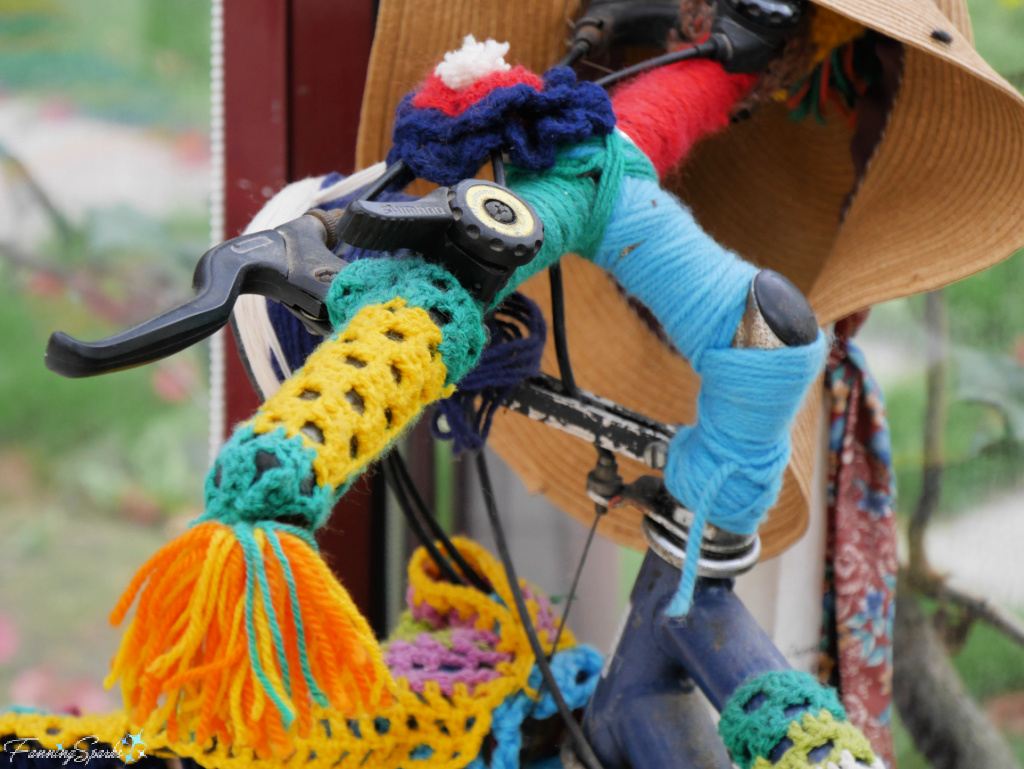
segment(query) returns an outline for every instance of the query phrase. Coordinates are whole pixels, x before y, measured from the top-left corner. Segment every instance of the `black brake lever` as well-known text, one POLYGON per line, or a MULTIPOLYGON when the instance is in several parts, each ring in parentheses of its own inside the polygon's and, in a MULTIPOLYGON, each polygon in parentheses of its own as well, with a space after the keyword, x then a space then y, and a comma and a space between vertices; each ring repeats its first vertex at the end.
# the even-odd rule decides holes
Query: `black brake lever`
POLYGON ((312 332, 328 336, 332 330, 324 302, 331 282, 346 263, 331 251, 339 242, 374 250, 408 248, 447 268, 471 294, 487 306, 517 268, 534 258, 543 243, 543 225, 530 206, 504 186, 469 179, 452 188, 442 187, 420 200, 398 203, 373 201, 387 186, 404 186, 413 176, 400 160, 343 211, 312 211, 279 227, 230 240, 208 251, 198 262, 193 278, 194 298, 187 303, 131 329, 96 342, 81 342, 59 331, 51 335, 45 356, 46 367, 63 376, 76 378, 109 373, 149 363, 185 349, 225 326, 240 293, 259 294, 280 302, 301 319, 312 332))
POLYGON ((209 250, 198 262, 193 277, 194 298, 187 303, 131 329, 96 342, 82 342, 61 332, 52 333, 47 347, 45 361, 49 369, 63 376, 77 378, 119 371, 152 362, 180 351, 211 335, 226 324, 239 293, 259 294, 279 301, 301 318, 311 330, 325 335, 331 331, 324 302, 331 280, 346 263, 330 251, 329 217, 323 212, 314 211, 274 229, 242 236, 225 242, 209 250))

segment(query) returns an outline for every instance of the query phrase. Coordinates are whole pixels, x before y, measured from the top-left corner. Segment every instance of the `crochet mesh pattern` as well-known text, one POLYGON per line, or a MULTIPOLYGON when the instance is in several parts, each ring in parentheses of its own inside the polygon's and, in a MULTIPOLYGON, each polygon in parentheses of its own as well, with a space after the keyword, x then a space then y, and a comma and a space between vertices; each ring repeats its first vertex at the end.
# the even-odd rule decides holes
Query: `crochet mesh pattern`
MULTIPOLYGON (((446 694, 435 680, 413 688, 407 679, 397 676, 388 685, 394 700, 377 711, 350 718, 314 705, 311 732, 300 737, 292 726, 295 749, 289 756, 275 757, 250 748, 241 749, 212 738, 200 745, 183 733, 174 738, 154 715, 148 723, 133 723, 122 713, 78 717, 19 713, 0 714, 0 734, 31 738, 46 748, 72 745, 87 735, 112 744, 142 727, 149 754, 186 756, 211 769, 245 769, 251 767, 302 767, 306 769, 353 769, 364 765, 382 769, 462 769, 479 755, 485 738, 492 732, 494 713, 516 708, 528 711, 539 694, 529 680, 536 667, 525 632, 515 613, 510 588, 501 566, 482 548, 466 539, 454 540, 468 562, 495 588, 490 596, 471 588, 442 582, 428 554, 420 548, 409 563, 409 602, 414 614, 430 615, 440 627, 453 622, 495 635, 494 649, 502 659, 493 665, 498 677, 471 685, 457 681, 446 694)), ((585 647, 577 647, 571 631, 562 634, 554 660, 560 662, 577 689, 572 706, 581 706, 593 689, 599 664, 594 665, 594 651, 575 660, 585 647), (577 675, 576 664, 585 675, 577 675)), ((547 617, 546 599, 530 588, 527 605, 533 622, 539 626, 544 651, 551 652, 555 629, 547 617)))

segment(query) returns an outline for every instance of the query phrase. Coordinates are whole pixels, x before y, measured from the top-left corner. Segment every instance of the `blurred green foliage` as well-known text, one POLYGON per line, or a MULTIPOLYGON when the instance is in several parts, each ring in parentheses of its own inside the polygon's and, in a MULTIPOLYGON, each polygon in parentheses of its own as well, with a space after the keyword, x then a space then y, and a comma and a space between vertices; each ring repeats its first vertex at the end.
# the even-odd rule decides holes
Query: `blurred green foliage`
MULTIPOLYGON (((200 507, 207 454, 205 346, 159 364, 96 378, 68 380, 49 372, 42 363, 48 334, 57 327, 83 339, 96 339, 132 325, 190 296, 190 272, 208 244, 206 199, 184 199, 153 215, 151 206, 104 202, 105 178, 77 186, 96 197, 76 202, 76 213, 51 212, 49 231, 33 237, 5 229, 0 247, 0 399, 0 540, 6 545, 0 563, 0 612, 19 634, 19 649, 9 664, 0 664, 0 710, 15 698, 25 675, 47 683, 39 703, 53 708, 72 704, 75 682, 89 681, 97 691, 120 632, 108 627, 104 617, 138 566, 200 507)), ((31 106, 17 114, 42 115, 43 124, 6 126, 7 130, 56 131, 74 122, 138 126, 136 152, 147 145, 183 161, 182 179, 206 176, 204 136, 209 124, 209 60, 210 4, 205 0, 0 0, 0 107, 6 99, 31 106)), ((0 158, 0 191, 33 214, 46 209, 30 190, 31 164, 23 171, 15 158, 0 158)), ((4 135, 2 150, 18 146, 18 136, 4 135)), ((166 181, 156 177, 147 182, 155 191, 166 181)))
POLYGON ((209 1, 199 0, 0 0, 0 83, 8 89, 54 97, 68 98, 99 116, 123 122, 157 124, 165 128, 188 127, 203 128, 209 124, 209 1))

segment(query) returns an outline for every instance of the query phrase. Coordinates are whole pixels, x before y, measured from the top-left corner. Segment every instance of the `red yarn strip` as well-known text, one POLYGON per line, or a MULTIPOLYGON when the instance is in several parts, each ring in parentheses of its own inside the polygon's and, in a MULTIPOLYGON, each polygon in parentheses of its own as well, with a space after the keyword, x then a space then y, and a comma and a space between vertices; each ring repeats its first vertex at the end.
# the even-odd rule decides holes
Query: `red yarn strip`
POLYGON ((660 177, 664 176, 684 158, 699 139, 728 125, 730 108, 748 92, 756 80, 754 75, 726 73, 719 63, 703 60, 693 60, 663 67, 642 75, 616 92, 612 100, 619 126, 652 161, 660 177))
POLYGON ((413 98, 413 106, 419 109, 428 108, 435 108, 452 117, 457 116, 491 92, 497 88, 508 87, 523 83, 532 87, 539 91, 543 91, 543 80, 522 66, 516 66, 510 70, 495 72, 481 78, 465 88, 456 90, 449 87, 435 74, 431 74, 420 91, 413 98))

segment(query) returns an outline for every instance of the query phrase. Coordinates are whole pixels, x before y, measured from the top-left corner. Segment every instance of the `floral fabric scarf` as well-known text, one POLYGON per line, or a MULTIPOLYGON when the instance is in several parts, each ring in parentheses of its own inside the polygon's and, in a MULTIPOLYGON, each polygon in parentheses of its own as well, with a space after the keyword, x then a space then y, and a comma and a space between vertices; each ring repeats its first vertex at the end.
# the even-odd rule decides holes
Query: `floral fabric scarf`
POLYGON ((839 689, 849 719, 866 734, 878 756, 894 768, 891 723, 893 628, 898 561, 894 503, 895 491, 888 426, 882 394, 868 370, 862 353, 850 340, 869 314, 865 311, 838 322, 824 377, 831 394, 827 512, 828 522, 820 678, 839 689))

